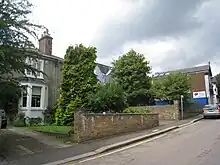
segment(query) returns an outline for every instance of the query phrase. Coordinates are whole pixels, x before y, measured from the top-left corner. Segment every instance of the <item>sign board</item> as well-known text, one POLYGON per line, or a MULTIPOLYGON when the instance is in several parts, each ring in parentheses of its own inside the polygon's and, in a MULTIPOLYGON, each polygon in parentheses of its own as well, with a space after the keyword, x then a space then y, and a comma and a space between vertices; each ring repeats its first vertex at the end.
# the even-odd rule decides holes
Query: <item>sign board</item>
POLYGON ((193 98, 205 98, 206 96, 206 92, 204 91, 199 91, 197 92, 193 92, 193 98))

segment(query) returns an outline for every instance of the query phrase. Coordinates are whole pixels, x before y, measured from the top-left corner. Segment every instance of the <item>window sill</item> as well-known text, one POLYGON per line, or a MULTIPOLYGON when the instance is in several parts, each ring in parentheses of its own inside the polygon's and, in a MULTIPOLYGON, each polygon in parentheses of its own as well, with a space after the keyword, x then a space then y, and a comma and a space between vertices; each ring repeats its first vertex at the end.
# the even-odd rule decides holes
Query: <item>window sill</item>
POLYGON ((47 108, 35 107, 31 107, 31 109, 30 107, 31 111, 43 111, 47 108))
POLYGON ((40 77, 42 76, 38 77, 28 75, 24 75, 28 78, 39 79, 44 79, 44 77, 40 77))
POLYGON ((27 107, 20 107, 20 110, 25 111, 27 111, 27 107))

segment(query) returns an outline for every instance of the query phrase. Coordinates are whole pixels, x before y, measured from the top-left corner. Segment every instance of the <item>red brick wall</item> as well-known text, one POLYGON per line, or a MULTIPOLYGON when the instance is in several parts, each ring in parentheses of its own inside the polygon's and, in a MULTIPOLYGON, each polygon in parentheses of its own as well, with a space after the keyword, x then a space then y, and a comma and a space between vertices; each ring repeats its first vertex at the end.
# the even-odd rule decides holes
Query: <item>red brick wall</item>
POLYGON ((193 92, 204 91, 205 91, 205 77, 204 79, 205 73, 201 72, 202 73, 196 73, 190 74, 191 79, 190 81, 192 89, 193 92))

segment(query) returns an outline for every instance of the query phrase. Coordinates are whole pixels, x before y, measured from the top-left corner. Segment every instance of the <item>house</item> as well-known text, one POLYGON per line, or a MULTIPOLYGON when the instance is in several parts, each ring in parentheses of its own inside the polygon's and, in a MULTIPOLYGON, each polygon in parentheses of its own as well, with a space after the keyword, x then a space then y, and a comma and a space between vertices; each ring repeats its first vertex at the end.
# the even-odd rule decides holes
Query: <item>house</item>
POLYGON ((213 77, 212 79, 213 93, 213 102, 214 104, 219 103, 218 89, 216 77, 213 77))
POLYGON ((162 77, 167 75, 172 72, 180 72, 187 73, 191 78, 191 83, 190 81, 191 87, 191 91, 190 93, 192 94, 191 97, 202 105, 210 103, 210 104, 214 102, 213 97, 214 97, 213 88, 212 77, 212 73, 210 63, 208 65, 204 65, 196 67, 187 68, 164 72, 158 73, 156 73, 152 76, 155 78, 162 77))
POLYGON ((97 75, 97 80, 98 78, 99 82, 103 84, 110 81, 111 77, 111 75, 112 67, 97 63, 94 73, 97 75))
MULTIPOLYGON (((25 113, 25 115, 31 118, 41 117, 43 120, 44 116, 45 109, 51 110, 54 105, 55 105, 56 101, 60 96, 59 89, 61 82, 62 73, 61 70, 63 65, 64 59, 56 56, 52 55, 52 43, 53 39, 46 30, 39 40, 39 50, 40 54, 37 59, 33 60, 30 55, 30 57, 26 59, 26 63, 30 64, 33 67, 43 72, 44 73, 38 72, 36 76, 30 70, 25 70, 25 76, 21 76, 20 80, 20 84, 26 88, 22 94, 21 98, 19 100, 19 110, 25 113)), ((101 64, 97 64, 94 72, 97 76, 97 78, 101 83, 105 83, 109 81, 110 77, 111 67, 101 64)))
POLYGON ((41 73, 37 73, 36 77, 31 71, 25 70, 25 76, 21 77, 20 85, 27 87, 26 89, 22 94, 22 96, 19 101, 19 107, 20 111, 24 112, 26 116, 36 118, 34 117, 39 117, 43 118, 44 117, 43 113, 47 108, 50 109, 52 108, 60 94, 59 93, 58 89, 61 82, 61 70, 63 62, 63 59, 52 55, 52 42, 53 38, 49 34, 48 32, 44 32, 44 33, 39 40, 39 50, 40 54, 37 60, 33 60, 30 55, 30 57, 26 59, 26 63, 30 64, 33 67, 45 73, 45 74, 41 73))

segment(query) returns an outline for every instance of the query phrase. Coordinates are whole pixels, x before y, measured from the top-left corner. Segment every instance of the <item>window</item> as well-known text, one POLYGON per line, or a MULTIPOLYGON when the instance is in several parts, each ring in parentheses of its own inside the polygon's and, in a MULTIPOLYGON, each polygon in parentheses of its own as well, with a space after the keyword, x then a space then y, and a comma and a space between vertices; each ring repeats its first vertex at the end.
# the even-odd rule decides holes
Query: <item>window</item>
POLYGON ((32 107, 41 107, 41 87, 39 87, 33 86, 32 89, 31 106, 32 107))
MULTIPOLYGON (((36 59, 33 60, 29 58, 29 60, 28 58, 26 62, 28 62, 26 63, 32 66, 32 68, 34 68, 40 71, 43 71, 43 61, 41 60, 34 60, 36 59)), ((26 70, 26 75, 31 77, 35 77, 35 74, 30 70, 26 70)), ((43 78, 43 74, 39 72, 36 72, 37 79, 38 78, 43 78)))
POLYGON ((27 87, 24 87, 22 95, 22 101, 21 99, 22 103, 22 107, 27 107, 27 87))
POLYGON ((52 40, 48 40, 48 45, 52 45, 52 40))
POLYGON ((22 94, 22 107, 27 107, 27 93, 26 92, 22 94))

